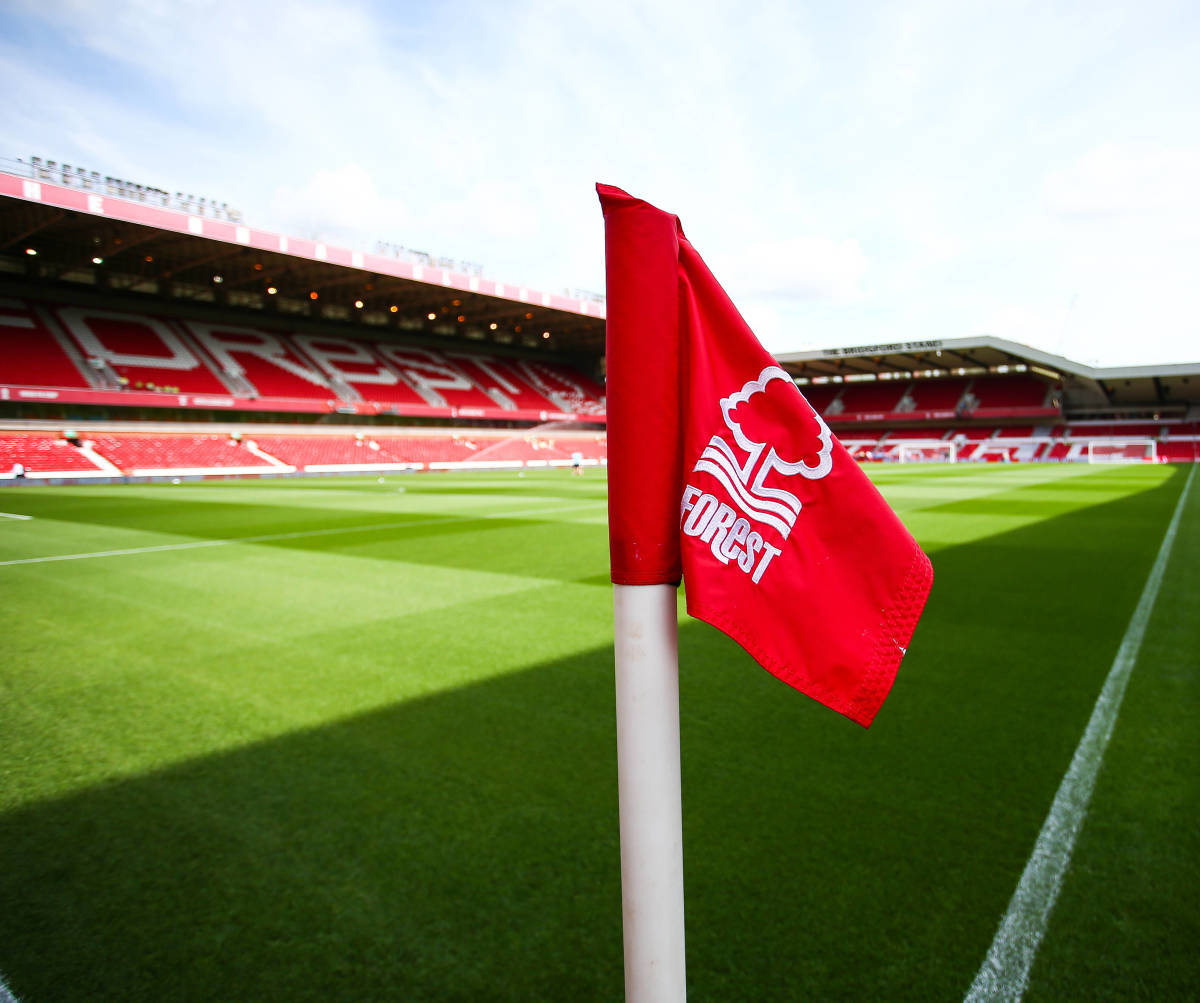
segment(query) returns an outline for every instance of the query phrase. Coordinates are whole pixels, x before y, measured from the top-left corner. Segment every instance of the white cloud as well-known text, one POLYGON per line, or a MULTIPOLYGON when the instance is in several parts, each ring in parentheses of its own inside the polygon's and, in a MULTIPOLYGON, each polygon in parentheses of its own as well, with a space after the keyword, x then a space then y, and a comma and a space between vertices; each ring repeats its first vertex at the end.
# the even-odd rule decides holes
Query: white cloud
POLYGON ((1194 214, 1200 210, 1200 148, 1135 147, 1105 144, 1088 151, 1064 168, 1049 174, 1043 185, 1043 199, 1049 212, 1067 217, 1100 217, 1165 212, 1194 214))
POLYGON ((1055 353, 1062 351, 1072 318, 1070 306, 1058 308, 1020 303, 1007 303, 997 307, 984 317, 977 330, 963 333, 976 334, 989 334, 1027 345, 1038 346, 1055 353))
POLYGON ((1194 312, 1199 157, 1192 137, 1200 82, 1197 35, 1168 4, 1098 3, 1085 11, 1041 5, 920 0, 818 8, 779 0, 738 7, 702 0, 482 4, 476 0, 445 5, 201 0, 13 0, 7 13, 36 29, 0 42, 0 86, 20 98, 0 109, 0 130, 14 145, 8 156, 37 154, 236 204, 252 224, 371 249, 379 239, 483 264, 491 277, 536 288, 604 288, 602 226, 591 183, 606 180, 681 215, 689 235, 755 328, 776 348, 960 335, 998 326, 1017 340, 1061 339, 1054 322, 1077 293, 1076 322, 1092 355, 1155 343, 1177 346, 1194 312), (1136 323, 1153 305, 1154 327, 1136 323))
POLYGON ((375 232, 382 238, 389 233, 402 233, 412 215, 402 200, 382 196, 379 192, 370 173, 357 164, 346 164, 338 167, 319 169, 299 184, 283 183, 272 192, 270 208, 273 216, 283 221, 290 233, 329 242, 339 241, 359 247, 362 234, 375 232))
POLYGON ((862 281, 868 269, 868 260, 856 239, 807 235, 774 240, 759 241, 736 248, 725 248, 711 258, 723 279, 749 296, 788 299, 849 301, 863 296, 862 281))

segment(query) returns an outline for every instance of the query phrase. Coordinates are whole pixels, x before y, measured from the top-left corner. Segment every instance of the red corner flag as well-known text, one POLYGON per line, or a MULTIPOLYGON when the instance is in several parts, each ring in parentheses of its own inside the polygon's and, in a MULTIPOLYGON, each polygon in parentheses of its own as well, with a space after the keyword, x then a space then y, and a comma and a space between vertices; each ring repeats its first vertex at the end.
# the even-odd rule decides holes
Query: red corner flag
POLYGON ((932 564, 889 506, 786 374, 760 344, 683 233, 678 219, 612 186, 597 185, 606 223, 607 305, 607 391, 612 582, 625 586, 686 582, 687 612, 727 633, 775 676, 861 725, 868 727, 889 692, 932 585, 932 564))

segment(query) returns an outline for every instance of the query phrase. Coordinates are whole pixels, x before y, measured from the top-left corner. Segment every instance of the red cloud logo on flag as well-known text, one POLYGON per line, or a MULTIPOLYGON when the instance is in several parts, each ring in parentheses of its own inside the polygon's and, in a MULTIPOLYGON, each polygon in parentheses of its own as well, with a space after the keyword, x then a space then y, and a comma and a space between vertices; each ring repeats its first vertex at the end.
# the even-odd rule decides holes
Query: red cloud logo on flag
POLYGON ((740 447, 753 455, 749 467, 753 467, 767 442, 773 443, 765 464, 787 475, 799 474, 809 479, 820 479, 830 472, 832 465, 832 434, 823 420, 801 395, 786 372, 780 367, 763 368, 758 378, 748 382, 736 393, 722 399, 720 406, 724 420, 740 447), (786 459, 779 455, 779 447, 794 459, 786 459))
POLYGON ((786 541, 803 506, 798 496, 780 485, 796 475, 812 480, 823 478, 832 470, 832 434, 822 419, 803 398, 786 372, 778 366, 768 366, 734 393, 720 400, 720 410, 738 450, 719 435, 713 435, 692 470, 710 473, 728 492, 731 502, 754 523, 774 529, 786 541), (788 458, 780 457, 778 449, 782 447, 788 458))

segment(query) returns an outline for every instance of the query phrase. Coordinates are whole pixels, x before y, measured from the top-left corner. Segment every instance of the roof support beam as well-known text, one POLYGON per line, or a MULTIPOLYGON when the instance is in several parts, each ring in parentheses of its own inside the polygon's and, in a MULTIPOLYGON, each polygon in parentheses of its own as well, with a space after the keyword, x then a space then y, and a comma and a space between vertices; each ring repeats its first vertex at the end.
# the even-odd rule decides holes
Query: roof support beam
POLYGON ((160 280, 167 281, 179 274, 201 266, 222 260, 230 256, 230 249, 222 248, 219 252, 213 253, 183 262, 172 268, 161 271, 158 276, 160 280))
POLYGON ((49 226, 62 219, 65 214, 63 211, 57 211, 35 225, 14 235, 4 238, 4 242, 0 246, 0 250, 6 249, 11 246, 18 244, 49 226))

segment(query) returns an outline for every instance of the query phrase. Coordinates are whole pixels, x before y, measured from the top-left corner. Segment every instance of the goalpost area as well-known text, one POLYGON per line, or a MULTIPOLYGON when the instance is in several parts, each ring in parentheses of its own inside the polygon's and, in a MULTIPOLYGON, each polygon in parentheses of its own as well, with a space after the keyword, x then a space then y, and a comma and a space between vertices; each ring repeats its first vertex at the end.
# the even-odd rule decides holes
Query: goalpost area
POLYGON ((1157 441, 1149 438, 1118 440, 1114 439, 1092 440, 1087 441, 1087 463, 1092 464, 1100 463, 1121 464, 1147 462, 1158 462, 1157 441))
POLYGON ((958 455, 956 442, 945 440, 927 440, 924 441, 897 442, 895 453, 897 461, 901 463, 956 463, 958 455))

